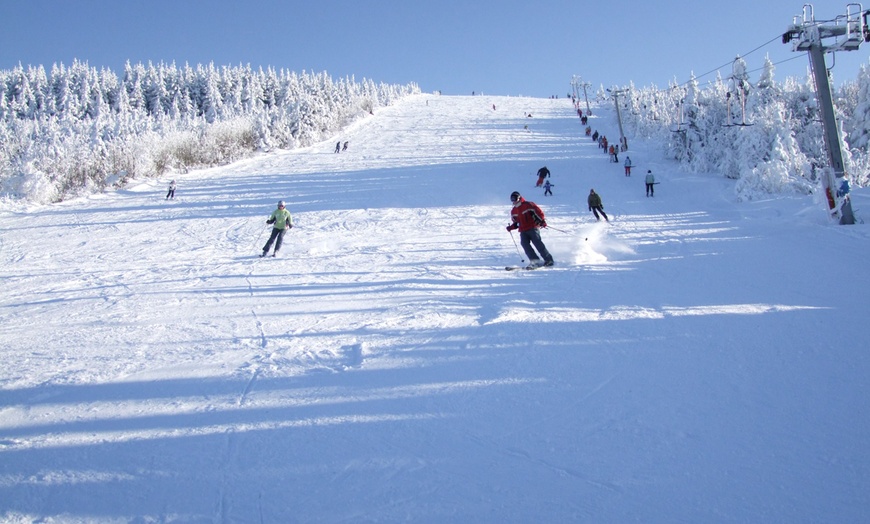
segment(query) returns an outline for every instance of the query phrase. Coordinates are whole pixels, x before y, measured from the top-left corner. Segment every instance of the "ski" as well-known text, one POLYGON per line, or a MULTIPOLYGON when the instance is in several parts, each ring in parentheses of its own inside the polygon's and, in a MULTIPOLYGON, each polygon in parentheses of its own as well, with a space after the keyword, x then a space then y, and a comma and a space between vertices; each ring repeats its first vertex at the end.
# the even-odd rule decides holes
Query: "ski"
POLYGON ((506 271, 525 270, 534 270, 539 269, 544 267, 546 266, 541 265, 539 266, 506 266, 505 269, 506 271))

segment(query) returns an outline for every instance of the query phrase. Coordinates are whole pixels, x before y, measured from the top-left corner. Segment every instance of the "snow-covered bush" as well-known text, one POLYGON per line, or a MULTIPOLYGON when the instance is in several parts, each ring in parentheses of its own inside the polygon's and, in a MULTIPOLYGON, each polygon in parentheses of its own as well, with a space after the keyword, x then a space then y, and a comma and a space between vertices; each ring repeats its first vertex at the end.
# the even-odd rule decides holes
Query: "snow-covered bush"
POLYGON ((0 191, 5 198, 45 202, 124 185, 130 179, 221 164, 245 157, 258 150, 306 146, 336 133, 354 120, 419 90, 416 85, 389 85, 346 78, 335 81, 325 73, 303 73, 235 67, 155 65, 126 64, 122 78, 107 70, 98 71, 77 60, 71 66, 55 65, 48 76, 42 66, 0 71, 0 191))
MULTIPOLYGON (((738 57, 734 64, 732 76, 725 81, 720 78, 701 88, 694 77, 684 85, 674 84, 663 90, 654 86, 638 89, 632 85, 628 86, 626 127, 633 134, 658 141, 665 155, 680 162, 684 169, 699 172, 716 172, 737 180, 736 189, 739 200, 755 199, 765 194, 787 192, 812 193, 818 189, 818 169, 827 164, 824 136, 812 78, 809 74, 803 81, 789 77, 782 85, 774 81, 774 65, 767 58, 758 82, 751 84, 744 61, 738 57)), ((843 85, 835 94, 835 104, 844 132, 843 150, 848 173, 856 187, 870 185, 870 68, 864 65, 856 82, 843 85)))

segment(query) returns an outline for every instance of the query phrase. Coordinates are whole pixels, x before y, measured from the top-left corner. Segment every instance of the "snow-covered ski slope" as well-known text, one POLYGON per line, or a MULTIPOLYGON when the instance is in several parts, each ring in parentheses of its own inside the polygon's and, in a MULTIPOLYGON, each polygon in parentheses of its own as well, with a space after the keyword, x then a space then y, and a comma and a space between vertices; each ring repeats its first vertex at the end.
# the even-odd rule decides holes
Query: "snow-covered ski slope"
MULTIPOLYGON (((330 141, 299 151, 266 154, 237 164, 146 182, 115 193, 43 207, 9 207, 0 216, 0 520, 11 522, 434 522, 862 522, 870 509, 870 355, 868 348, 868 228, 831 223, 811 197, 786 197, 736 204, 731 182, 710 173, 683 174, 640 140, 629 140, 636 173, 628 176, 585 136, 569 100, 418 95, 369 117, 330 141), (503 271, 524 261, 506 228, 514 189, 543 206, 550 228, 542 234, 558 265, 535 271, 503 271), (276 259, 257 257, 268 235, 266 220, 280 198, 286 200, 295 223, 276 259), (595 223, 584 203, 591 187, 600 194, 613 223, 595 223), (546 164, 552 173, 553 197, 534 187, 536 170, 546 164), (643 175, 650 168, 659 179, 654 199, 644 197, 643 175), (170 178, 179 180, 175 201, 163 200, 170 178), (347 152, 333 153, 337 141, 350 141, 347 152)), ((590 125, 615 141, 619 131, 609 106, 594 107, 590 125)), ((857 191, 855 209, 868 209, 868 193, 857 191)))

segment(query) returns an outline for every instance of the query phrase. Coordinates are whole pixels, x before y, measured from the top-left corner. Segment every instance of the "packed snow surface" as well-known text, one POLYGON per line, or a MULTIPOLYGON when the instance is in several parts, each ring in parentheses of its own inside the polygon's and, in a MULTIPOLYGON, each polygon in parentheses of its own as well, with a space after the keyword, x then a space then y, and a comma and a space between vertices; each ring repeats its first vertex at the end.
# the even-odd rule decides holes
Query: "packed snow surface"
MULTIPOLYGON (((615 164, 585 135, 570 100, 416 95, 362 120, 332 140, 306 149, 269 153, 228 166, 165 177, 99 196, 47 206, 5 205, 0 218, 0 519, 10 522, 614 522, 864 522, 870 508, 870 363, 867 296, 870 235, 866 225, 838 226, 812 196, 779 196, 738 204, 732 182, 714 173, 684 173, 638 138, 615 164), (525 262, 517 234, 506 231, 514 189, 544 208, 549 227, 541 233, 557 264, 537 271, 504 271, 525 262), (258 258, 271 228, 264 221, 283 198, 295 222, 276 258, 258 258), (585 206, 591 187, 601 195, 611 223, 596 222, 585 206), (555 195, 535 187, 535 172, 547 165, 555 195), (645 197, 643 177, 648 169, 658 177, 654 197, 645 197), (171 178, 179 182, 175 200, 164 199, 171 178), (636 165, 630 178, 622 172, 625 153, 636 165), (335 141, 349 141, 348 150, 335 154, 335 141)), ((610 105, 594 106, 590 125, 616 143, 619 129, 610 105)), ((856 214, 868 208, 868 192, 853 194, 856 214)))

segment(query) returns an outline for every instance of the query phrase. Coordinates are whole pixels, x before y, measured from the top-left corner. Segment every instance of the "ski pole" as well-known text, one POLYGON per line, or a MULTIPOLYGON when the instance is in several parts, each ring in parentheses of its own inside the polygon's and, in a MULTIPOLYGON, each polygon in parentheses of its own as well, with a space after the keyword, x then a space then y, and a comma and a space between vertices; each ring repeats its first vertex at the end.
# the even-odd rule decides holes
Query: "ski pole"
POLYGON ((568 232, 548 225, 547 225, 546 229, 550 229, 567 234, 572 234, 568 232))
POLYGON ((525 259, 524 258, 520 253, 520 251, 513 234, 512 230, 509 230, 510 235, 515 245, 516 250, 518 254, 521 258, 521 263, 525 263, 525 259))
MULTIPOLYGON (((258 245, 266 229, 264 228, 259 235, 255 241, 254 246, 255 247, 258 245)), ((268 227, 268 224, 267 225, 268 227)))

